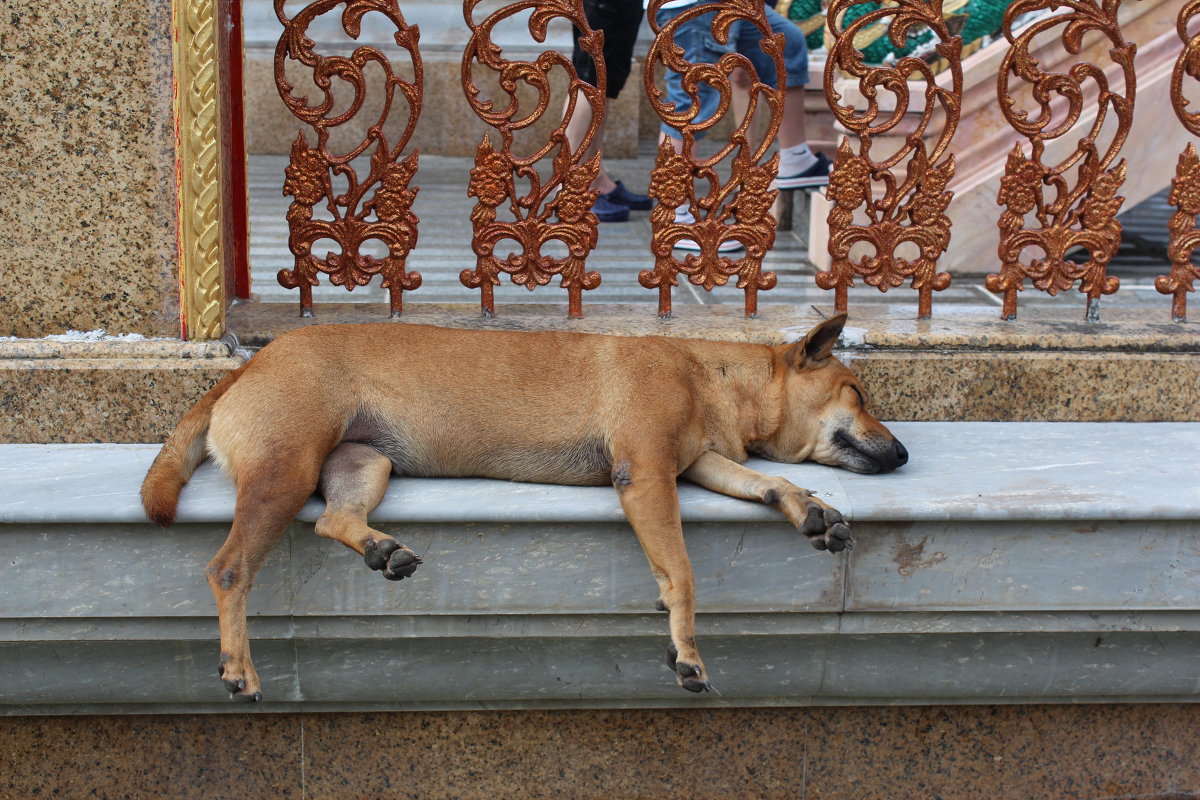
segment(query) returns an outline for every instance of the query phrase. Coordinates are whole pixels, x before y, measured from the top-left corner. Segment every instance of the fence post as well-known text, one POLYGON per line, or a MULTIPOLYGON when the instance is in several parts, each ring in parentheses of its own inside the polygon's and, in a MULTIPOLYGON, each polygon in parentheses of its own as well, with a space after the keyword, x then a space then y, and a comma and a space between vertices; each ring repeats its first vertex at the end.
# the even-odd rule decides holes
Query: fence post
POLYGON ((599 192, 589 188, 599 169, 599 153, 581 164, 581 159, 591 143, 605 111, 605 69, 602 50, 603 34, 589 29, 581 1, 546 2, 520 0, 503 7, 477 23, 472 12, 483 0, 464 0, 464 17, 472 33, 461 62, 463 89, 474 112, 500 134, 497 148, 486 134, 478 147, 467 193, 478 200, 471 216, 477 268, 460 272, 460 281, 467 287, 480 289, 482 315, 495 316, 493 287, 500 284, 499 273, 509 273, 513 282, 532 291, 558 275, 568 292, 568 317, 582 317, 582 291, 597 288, 601 280, 599 273, 585 271, 586 258, 598 241, 598 220, 591 209, 599 192), (596 61, 597 86, 580 81, 569 56, 546 50, 533 62, 507 62, 491 39, 492 29, 501 21, 530 10, 529 29, 535 41, 544 42, 551 18, 566 17, 581 31, 580 47, 596 61), (512 151, 514 132, 531 126, 549 107, 551 94, 550 73, 554 67, 562 67, 568 76, 567 105, 563 118, 544 144, 528 157, 518 157, 512 151), (475 62, 498 73, 501 90, 508 95, 507 104, 480 98, 480 90, 473 82, 472 69, 475 62), (572 151, 565 129, 582 96, 591 108, 591 122, 577 150, 572 151), (532 112, 523 113, 518 96, 518 82, 536 89, 538 102, 532 112), (542 248, 553 239, 567 245, 569 255, 561 259, 542 254, 542 248), (522 251, 499 259, 493 249, 505 239, 518 241, 522 251), (552 152, 553 174, 543 183, 535 164, 552 152), (513 221, 498 220, 497 208, 507 200, 513 221), (529 181, 529 191, 521 195, 516 182, 518 178, 529 181))
POLYGON ((689 23, 707 26, 718 43, 727 44, 734 24, 754 24, 763 37, 761 47, 774 63, 777 88, 787 85, 782 59, 784 36, 772 33, 760 0, 724 0, 719 3, 698 3, 682 10, 660 28, 657 18, 665 0, 651 0, 647 12, 655 39, 646 58, 644 80, 651 107, 678 136, 661 138, 648 193, 659 202, 651 213, 653 268, 639 273, 641 286, 659 290, 658 315, 671 317, 671 287, 678 285, 677 274, 687 274, 689 282, 708 291, 737 275, 737 287, 745 291, 745 316, 757 314, 757 292, 775 287, 776 274, 760 270, 762 261, 775 242, 775 220, 769 211, 778 193, 771 188, 777 172, 778 155, 763 160, 781 124, 784 88, 772 89, 759 79, 749 58, 737 52, 725 52, 716 63, 690 63, 674 40, 677 30, 689 23), (713 155, 703 159, 695 153, 697 139, 719 122, 730 109, 732 88, 730 74, 740 68, 752 77, 746 111, 726 143, 713 155), (655 63, 678 74, 680 87, 691 101, 686 109, 676 108, 655 85, 655 63), (760 142, 750 146, 750 125, 760 101, 767 104, 771 117, 760 142), (736 261, 722 254, 721 244, 737 240, 746 250, 736 261), (689 240, 698 252, 677 260, 672 252, 681 240, 689 240), (687 208, 694 222, 676 221, 676 208, 687 208), (710 189, 703 197, 697 194, 696 183, 707 180, 710 189), (712 110, 702 108, 702 100, 716 94, 712 110), (729 166, 730 176, 722 180, 717 167, 729 166), (670 140, 681 142, 678 153, 670 140))
POLYGON ((275 13, 285 28, 275 51, 274 72, 279 95, 294 116, 314 127, 318 143, 311 148, 302 130, 293 143, 283 193, 295 198, 287 211, 290 250, 296 258, 293 270, 279 270, 278 279, 282 286, 301 289, 301 317, 313 317, 311 290, 322 271, 330 276, 330 283, 351 289, 369 284, 375 275, 383 275, 382 287, 389 290, 391 317, 402 313, 402 291, 417 289, 422 276, 405 270, 406 257, 416 242, 418 220, 410 208, 418 190, 408 186, 418 167, 418 151, 399 161, 415 128, 421 107, 423 72, 418 47, 419 29, 406 24, 396 0, 316 0, 289 19, 285 10, 286 0, 274 0, 275 13), (381 13, 396 26, 395 43, 409 53, 414 68, 412 82, 397 77, 388 58, 374 46, 358 46, 350 57, 318 55, 305 31, 317 17, 345 3, 341 24, 348 37, 358 39, 363 16, 369 12, 381 13), (368 85, 363 68, 370 63, 382 68, 384 76, 384 103, 379 116, 358 145, 340 156, 328 152, 329 130, 348 123, 362 107, 368 85), (323 98, 314 106, 304 97, 295 97, 285 74, 288 59, 310 67, 323 98), (409 119, 395 146, 389 146, 383 129, 398 91, 409 107, 409 119), (329 116, 336 103, 332 89, 334 78, 353 88, 353 99, 343 113, 329 116), (324 239, 334 240, 342 250, 319 258, 311 252, 314 242, 324 239), (387 245, 388 255, 381 259, 362 253, 362 245, 372 239, 387 245), (368 175, 362 181, 352 162, 370 150, 368 175), (313 209, 324 198, 331 219, 313 219, 313 209), (347 191, 335 192, 334 175, 347 179, 347 191), (376 186, 369 199, 366 192, 376 186))
POLYGON ((1130 131, 1135 95, 1134 44, 1124 41, 1116 15, 1122 0, 1074 0, 1021 0, 1010 5, 1004 16, 1004 34, 1011 44, 998 75, 998 96, 1004 115, 1015 131, 1031 141, 1030 157, 1018 143, 1009 155, 997 201, 1006 208, 999 219, 1001 272, 987 276, 987 289, 1005 295, 1001 319, 1012 320, 1017 316, 1016 294, 1027 277, 1035 287, 1053 296, 1080 281, 1079 291, 1088 296, 1085 319, 1098 322, 1100 297, 1118 291, 1119 279, 1106 274, 1107 265, 1120 247, 1121 225, 1115 218, 1125 198, 1116 195, 1126 176, 1124 159, 1109 170, 1130 131), (1100 31, 1111 43, 1110 56, 1123 75, 1123 94, 1110 90, 1104 71, 1092 63, 1080 62, 1065 73, 1044 73, 1029 50, 1032 40, 1059 25, 1065 26, 1062 37, 1067 52, 1079 53, 1085 31, 1100 31), (1088 78, 1098 87, 1098 110, 1094 123, 1066 159, 1051 167, 1043 163, 1047 142, 1070 133, 1080 117, 1088 78), (1018 107, 1010 83, 1014 77, 1032 85, 1032 98, 1040 112, 1032 116, 1018 107), (1095 142, 1111 108, 1117 128, 1108 147, 1101 154, 1095 142), (1014 28, 1018 18, 1032 11, 1045 12, 1064 7, 1067 13, 1039 17, 1016 34, 1014 28), (1065 257, 1073 247, 1085 247, 1090 258, 1082 265, 1065 257), (1044 257, 1023 260, 1023 251, 1031 247, 1040 250, 1044 257), (1026 226, 1026 216, 1033 214, 1033 225, 1026 226), (1066 103, 1066 109, 1056 108, 1056 101, 1066 103))
MULTIPOLYGON (((1193 291, 1193 282, 1200 277, 1200 269, 1191 263, 1192 255, 1200 245, 1200 231, 1195 224, 1200 211, 1200 160, 1193 144, 1189 142, 1179 160, 1169 196, 1169 203, 1177 208, 1168 224, 1170 236, 1168 251, 1171 268, 1169 275, 1156 277, 1155 286, 1160 293, 1173 295, 1171 315, 1173 321, 1186 323, 1186 293, 1193 291)), ((1176 29, 1184 47, 1175 64, 1172 76, 1171 91, 1172 105, 1180 121, 1191 134, 1200 138, 1200 112, 1186 113, 1187 101, 1183 93, 1184 74, 1200 81, 1200 32, 1189 38, 1187 31, 1190 22, 1200 15, 1200 0, 1192 0, 1180 8, 1176 29)))
POLYGON ((829 105, 839 123, 858 138, 857 154, 845 137, 838 148, 828 189, 830 269, 815 276, 820 289, 834 289, 836 310, 847 311, 847 291, 857 276, 884 292, 910 279, 912 288, 918 291, 918 319, 929 319, 932 314, 932 292, 945 290, 951 283, 950 274, 936 271, 938 260, 949 244, 951 221, 946 212, 953 194, 944 190, 956 170, 953 154, 943 158, 958 125, 962 97, 961 38, 948 31, 940 0, 898 0, 862 15, 843 28, 843 15, 861 0, 832 0, 826 16, 834 39, 825 64, 824 83, 829 105), (915 25, 927 26, 938 38, 936 51, 946 63, 951 77, 949 89, 938 85, 932 66, 914 55, 902 58, 893 66, 867 66, 854 42, 860 31, 886 17, 893 17, 888 32, 897 47, 915 25), (896 152, 878 161, 871 155, 873 137, 887 133, 905 120, 910 102, 909 79, 918 74, 925 84, 924 108, 915 128, 896 152), (858 80, 860 92, 868 104, 863 111, 844 104, 836 85, 838 70, 858 80), (927 151, 925 136, 939 106, 945 117, 936 143, 927 151), (880 87, 895 95, 894 108, 888 113, 881 112, 878 94, 880 87), (896 250, 907 241, 920 249, 917 259, 900 258, 896 250), (850 257, 853 246, 867 243, 874 252, 855 261, 850 257), (891 170, 907 159, 905 176, 899 181, 891 170), (866 224, 855 224, 855 216, 865 217, 866 224))

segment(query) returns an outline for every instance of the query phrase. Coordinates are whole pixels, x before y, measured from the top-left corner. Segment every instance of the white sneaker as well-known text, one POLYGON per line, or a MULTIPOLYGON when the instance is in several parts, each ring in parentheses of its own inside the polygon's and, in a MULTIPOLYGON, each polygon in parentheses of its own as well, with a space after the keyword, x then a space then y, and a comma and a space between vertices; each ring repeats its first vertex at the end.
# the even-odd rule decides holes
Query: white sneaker
MULTIPOLYGON (((684 238, 674 242, 673 247, 677 249, 700 252, 701 248, 698 242, 689 238, 684 238)), ((744 249, 744 245, 736 239, 722 241, 718 246, 718 253, 726 253, 744 249)))
MULTIPOLYGON (((695 223, 694 215, 682 205, 675 213, 675 223, 689 225, 695 223)), ((690 251, 700 252, 701 248, 698 242, 689 238, 683 238, 673 244, 673 248, 690 251)), ((727 240, 720 243, 718 247, 718 253, 726 253, 744 249, 744 245, 739 240, 727 240)))

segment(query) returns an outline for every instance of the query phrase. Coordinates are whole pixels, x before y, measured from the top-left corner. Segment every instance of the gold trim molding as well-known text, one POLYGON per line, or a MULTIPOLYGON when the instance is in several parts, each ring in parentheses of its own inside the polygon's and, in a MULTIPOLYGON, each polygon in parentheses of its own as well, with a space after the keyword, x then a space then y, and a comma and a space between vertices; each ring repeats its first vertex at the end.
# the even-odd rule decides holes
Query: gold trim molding
POLYGON ((222 266, 221 241, 220 129, 216 0, 173 0, 176 128, 181 322, 183 338, 191 340, 220 338, 225 328, 225 291, 222 266))

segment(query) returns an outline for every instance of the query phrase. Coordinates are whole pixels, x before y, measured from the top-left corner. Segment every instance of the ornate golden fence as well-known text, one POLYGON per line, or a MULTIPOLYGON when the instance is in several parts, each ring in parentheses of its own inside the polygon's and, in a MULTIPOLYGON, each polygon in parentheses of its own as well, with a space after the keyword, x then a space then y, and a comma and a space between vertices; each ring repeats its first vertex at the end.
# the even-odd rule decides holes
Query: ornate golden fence
MULTIPOLYGON (((316 142, 299 133, 283 190, 294 198, 288 217, 295 268, 279 272, 280 283, 300 290, 302 314, 312 314, 311 290, 321 273, 350 290, 382 274, 394 314, 402 313, 401 293, 420 286, 420 274, 405 271, 405 258, 417 239, 418 221, 411 210, 418 167, 416 150, 404 157, 423 100, 418 31, 404 22, 397 0, 315 0, 289 19, 282 0, 274 0, 284 30, 276 56, 276 84, 289 109, 315 131, 316 142), (412 80, 399 79, 381 50, 363 45, 348 57, 319 57, 304 32, 313 19, 341 7, 343 29, 353 38, 366 11, 382 12, 396 27, 395 42, 412 62, 412 80), (338 157, 327 150, 328 129, 360 111, 368 62, 384 69, 384 112, 359 146, 338 157), (283 72, 286 59, 305 64, 325 94, 316 104, 294 96, 283 72), (388 143, 382 129, 396 95, 405 99, 410 117, 397 142, 388 143), (344 111, 333 113, 332 81, 352 86, 353 99, 344 111), (336 240, 342 252, 318 258, 312 245, 320 239, 336 240), (380 259, 360 252, 370 238, 384 242, 388 255, 380 259), (366 153, 371 167, 361 180, 351 161, 366 153), (333 176, 347 180, 348 191, 334 191, 333 176), (313 214, 323 202, 325 219, 313 214)), ((1003 319, 1016 318, 1018 293, 1029 285, 1052 296, 1076 287, 1086 298, 1086 318, 1098 320, 1100 298, 1120 288, 1106 268, 1118 250, 1125 161, 1118 157, 1132 125, 1136 87, 1133 43, 1126 41, 1117 18, 1121 0, 1013 0, 1003 21, 1008 48, 998 75, 995 99, 1019 141, 1011 150, 998 196, 999 271, 986 277, 986 287, 1003 296, 1003 319), (1078 61, 1064 70, 1046 72, 1032 53, 1032 42, 1056 35, 1067 53, 1078 55, 1085 37, 1103 37, 1110 64, 1078 61), (1056 139, 1076 143, 1063 159, 1048 158, 1048 145, 1056 139)), ((850 16, 857 0, 830 0, 824 86, 830 107, 843 132, 828 190, 829 267, 814 277, 843 311, 856 278, 884 292, 907 283, 917 294, 917 317, 931 316, 934 296, 952 281, 938 263, 953 234, 954 199, 947 187, 956 172, 952 144, 963 102, 962 45, 938 0, 888 0, 850 16), (909 55, 883 65, 867 64, 856 44, 863 28, 883 22, 897 51, 910 35, 934 43, 923 56, 909 55), (838 89, 856 81, 862 107, 855 107, 838 89), (877 142, 888 133, 899 149, 881 154, 877 142)), ((464 0, 464 15, 471 34, 463 59, 463 89, 474 112, 497 131, 481 140, 469 180, 476 266, 461 273, 462 284, 480 290, 483 313, 496 314, 492 291, 504 275, 533 291, 558 277, 572 317, 582 316, 582 292, 600 285, 601 276, 585 267, 598 238, 592 207, 597 159, 582 160, 604 110, 602 35, 588 28, 580 0, 516 0, 477 21, 478 0, 464 0), (549 49, 532 61, 509 61, 490 38, 495 25, 525 13, 532 38, 544 43, 550 20, 563 18, 581 29, 581 46, 597 60, 597 87, 580 81, 567 56, 549 49), (553 71, 567 75, 564 121, 527 157, 513 154, 513 133, 527 128, 549 110, 553 71), (593 120, 583 143, 572 149, 565 135, 566 122, 579 103, 589 105, 593 120), (478 70, 491 71, 506 98, 489 95, 476 85, 478 70), (494 249, 501 240, 517 241, 521 251, 501 258, 494 249), (553 239, 567 247, 565 258, 542 253, 553 239), (519 87, 532 87, 537 100, 522 107, 519 87), (537 167, 549 163, 548 179, 537 167)), ((774 244, 773 186, 778 160, 770 148, 784 111, 781 93, 756 78, 749 89, 748 112, 734 121, 729 139, 707 156, 698 155, 694 140, 730 112, 734 69, 754 70, 745 56, 732 51, 713 63, 689 63, 674 38, 679 23, 713 10, 712 36, 724 43, 735 25, 757 25, 781 84, 783 37, 771 35, 760 0, 695 4, 659 30, 646 58, 645 86, 651 107, 684 144, 678 153, 664 138, 649 182, 658 205, 652 213, 651 269, 640 271, 640 284, 659 293, 658 314, 671 315, 671 291, 681 276, 709 291, 736 277, 748 317, 756 314, 759 294, 776 286, 776 274, 762 271, 762 258, 774 244), (656 67, 673 69, 692 98, 706 84, 720 96, 716 114, 701 119, 698 100, 682 111, 666 100, 655 81, 656 67), (699 252, 678 259, 674 245, 691 239, 699 252), (735 239, 745 254, 733 259, 720 246, 735 239), (694 222, 679 221, 675 208, 690 209, 694 222), (767 124, 750 124, 758 108, 767 124)), ((1171 272, 1156 281, 1158 291, 1173 296, 1172 319, 1185 319, 1185 298, 1200 274, 1190 261, 1200 244, 1200 158, 1188 144, 1171 192, 1171 272)), ((1181 47, 1172 85, 1173 109, 1192 135, 1200 137, 1200 113, 1186 111, 1185 82, 1200 79, 1200 33, 1189 34, 1200 14, 1200 0, 1190 0, 1179 10, 1176 25, 1181 47)), ((649 18, 665 2, 652 0, 649 18)))

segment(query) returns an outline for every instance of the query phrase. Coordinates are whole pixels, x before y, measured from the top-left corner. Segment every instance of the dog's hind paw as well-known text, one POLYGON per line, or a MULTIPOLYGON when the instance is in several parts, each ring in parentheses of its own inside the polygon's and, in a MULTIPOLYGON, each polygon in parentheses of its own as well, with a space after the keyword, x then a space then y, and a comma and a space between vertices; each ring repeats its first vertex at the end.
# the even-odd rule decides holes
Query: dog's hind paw
POLYGON ((421 558, 414 552, 390 538, 377 540, 369 539, 364 547, 364 560, 369 568, 382 572, 387 579, 395 581, 411 576, 422 562, 421 558))
POLYGON ((841 513, 832 507, 818 505, 814 503, 809 506, 806 518, 801 531, 807 535, 812 546, 819 550, 827 550, 834 553, 853 548, 854 540, 850 529, 841 513))

